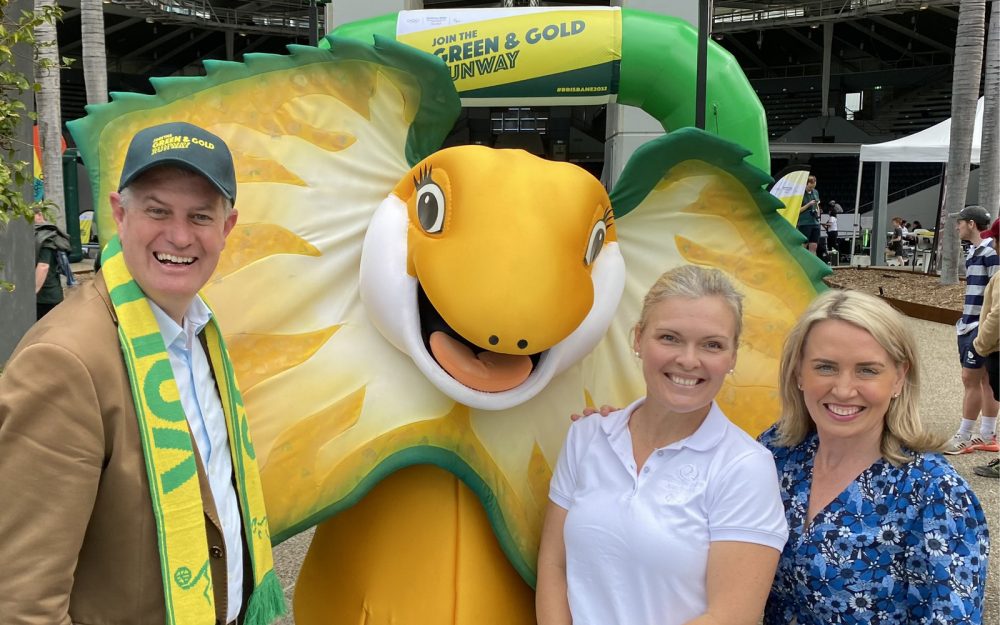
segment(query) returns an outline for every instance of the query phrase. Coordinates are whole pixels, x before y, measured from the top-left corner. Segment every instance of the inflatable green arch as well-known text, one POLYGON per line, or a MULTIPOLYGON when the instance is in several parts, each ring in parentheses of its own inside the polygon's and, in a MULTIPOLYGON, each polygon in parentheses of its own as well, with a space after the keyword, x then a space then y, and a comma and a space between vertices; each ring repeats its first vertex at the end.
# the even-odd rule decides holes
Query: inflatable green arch
MULTIPOLYGON (((697 31, 687 22, 677 18, 631 9, 565 10, 529 12, 510 28, 495 11, 487 21, 462 23, 465 33, 476 29, 477 41, 485 38, 481 31, 493 23, 492 31, 513 34, 520 43, 514 50, 545 55, 545 47, 529 50, 532 28, 540 39, 546 27, 581 21, 587 29, 594 22, 608 22, 600 32, 607 37, 591 38, 608 69, 603 84, 593 66, 565 71, 585 83, 585 93, 602 95, 604 100, 639 108, 654 117, 667 132, 694 124, 695 114, 697 31), (553 15, 568 14, 557 22, 553 22, 553 15)), ((764 109, 734 56, 710 39, 708 46, 705 120, 707 131, 750 150, 749 163, 766 172, 770 171, 767 128, 764 109)), ((433 34, 422 46, 419 37, 396 35, 401 23, 410 14, 426 12, 400 12, 345 24, 333 30, 332 35, 369 44, 376 35, 401 41, 441 56, 450 66, 462 61, 447 52, 448 45, 435 45, 433 34)), ((541 98, 550 103, 573 103, 558 96, 550 86, 559 81, 548 75, 549 80, 531 79, 518 81, 519 90, 508 90, 510 103, 516 100, 516 94, 529 101, 541 98)), ((505 47, 502 41, 498 51, 488 48, 477 50, 474 45, 465 46, 475 57, 489 57, 491 52, 502 56, 505 47)), ((465 91, 457 85, 462 99, 489 97, 491 90, 465 91)), ((578 49, 578 53, 585 58, 595 58, 592 50, 578 49)), ((573 35, 571 28, 563 27, 557 36, 573 35)), ((502 78, 493 84, 511 86, 502 78)), ((324 40, 319 47, 330 46, 324 40)))

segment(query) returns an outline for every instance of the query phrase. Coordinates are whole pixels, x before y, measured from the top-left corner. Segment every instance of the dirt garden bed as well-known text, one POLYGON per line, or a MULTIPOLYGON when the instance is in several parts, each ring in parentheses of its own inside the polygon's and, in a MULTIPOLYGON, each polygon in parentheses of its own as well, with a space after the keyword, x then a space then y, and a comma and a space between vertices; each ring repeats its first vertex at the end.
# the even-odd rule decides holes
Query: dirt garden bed
POLYGON ((899 270, 881 267, 873 268, 835 268, 834 272, 824 280, 830 287, 855 289, 881 296, 909 316, 952 325, 961 315, 965 286, 964 279, 953 285, 941 285, 939 276, 906 269, 899 270))

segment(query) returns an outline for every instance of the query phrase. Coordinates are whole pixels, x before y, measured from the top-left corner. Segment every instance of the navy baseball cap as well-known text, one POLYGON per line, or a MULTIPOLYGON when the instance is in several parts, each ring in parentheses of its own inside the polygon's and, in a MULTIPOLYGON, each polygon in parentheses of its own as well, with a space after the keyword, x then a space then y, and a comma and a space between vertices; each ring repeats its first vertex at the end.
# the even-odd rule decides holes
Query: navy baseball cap
POLYGON ((957 219, 963 221, 974 221, 979 231, 986 230, 990 225, 991 217, 988 211, 981 206, 975 205, 965 206, 960 212, 950 214, 957 219))
POLYGON ((232 155, 226 143, 216 135, 190 123, 182 122, 170 122, 146 128, 136 133, 129 145, 120 179, 119 192, 143 173, 157 166, 170 165, 187 168, 205 177, 230 201, 235 202, 237 185, 232 155))

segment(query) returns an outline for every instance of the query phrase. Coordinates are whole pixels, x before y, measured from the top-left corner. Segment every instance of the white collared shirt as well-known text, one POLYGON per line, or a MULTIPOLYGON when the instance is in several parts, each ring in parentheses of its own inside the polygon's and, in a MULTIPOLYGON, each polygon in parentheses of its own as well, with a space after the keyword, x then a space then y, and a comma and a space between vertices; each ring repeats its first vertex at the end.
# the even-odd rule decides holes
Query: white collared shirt
POLYGON ((550 500, 568 510, 564 528, 568 597, 574 625, 618 623, 672 625, 686 622, 704 613, 707 605, 706 584, 707 560, 711 541, 750 542, 782 550, 788 534, 773 458, 770 452, 729 421, 714 402, 702 425, 690 437, 654 451, 637 472, 628 424, 632 412, 645 401, 641 399, 605 418, 595 415, 572 424, 550 485, 550 500))
POLYGON ((211 492, 223 531, 227 568, 228 585, 227 622, 232 622, 238 617, 243 600, 243 567, 242 524, 233 481, 233 469, 226 420, 209 362, 198 336, 211 317, 211 312, 200 296, 196 296, 184 315, 182 327, 150 299, 149 303, 164 340, 177 385, 181 403, 209 481, 211 492))

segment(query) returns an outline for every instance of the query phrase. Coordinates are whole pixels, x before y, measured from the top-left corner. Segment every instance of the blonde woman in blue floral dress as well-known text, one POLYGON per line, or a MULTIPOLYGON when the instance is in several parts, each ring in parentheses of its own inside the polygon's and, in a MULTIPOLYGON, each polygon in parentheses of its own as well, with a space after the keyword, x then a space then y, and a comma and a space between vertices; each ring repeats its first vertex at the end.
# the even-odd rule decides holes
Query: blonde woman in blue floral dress
POLYGON ((783 552, 765 612, 764 625, 950 623, 981 623, 989 544, 986 520, 979 502, 967 483, 938 452, 941 443, 922 429, 917 407, 919 390, 915 343, 900 314, 875 296, 849 291, 829 291, 815 300, 786 339, 781 368, 782 417, 760 440, 774 454, 790 535, 783 552))

